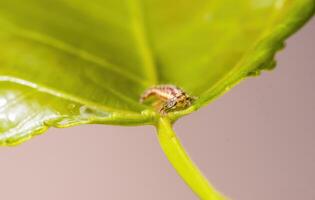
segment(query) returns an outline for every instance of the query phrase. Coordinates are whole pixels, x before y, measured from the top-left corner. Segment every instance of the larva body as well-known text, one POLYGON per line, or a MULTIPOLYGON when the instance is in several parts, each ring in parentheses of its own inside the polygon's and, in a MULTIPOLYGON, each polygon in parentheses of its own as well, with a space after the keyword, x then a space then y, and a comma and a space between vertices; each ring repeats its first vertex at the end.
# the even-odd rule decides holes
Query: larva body
POLYGON ((172 111, 184 109, 190 106, 191 105, 194 98, 191 97, 179 87, 172 85, 158 85, 153 87, 152 87, 145 91, 140 98, 140 102, 142 103, 147 99, 151 97, 155 97, 157 99, 156 106, 160 113, 164 115, 172 111))

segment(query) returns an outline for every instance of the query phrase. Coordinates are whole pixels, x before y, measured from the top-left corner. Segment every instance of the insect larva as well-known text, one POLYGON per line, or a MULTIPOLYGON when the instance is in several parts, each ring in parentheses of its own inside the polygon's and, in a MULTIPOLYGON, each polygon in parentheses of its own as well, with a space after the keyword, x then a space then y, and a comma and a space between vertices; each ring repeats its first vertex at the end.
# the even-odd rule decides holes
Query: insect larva
POLYGON ((140 102, 142 103, 146 100, 151 97, 155 97, 157 100, 154 105, 160 113, 164 115, 171 111, 180 110, 184 109, 190 106, 195 98, 190 96, 180 88, 176 86, 172 85, 158 85, 148 89, 142 94, 140 98, 140 102))

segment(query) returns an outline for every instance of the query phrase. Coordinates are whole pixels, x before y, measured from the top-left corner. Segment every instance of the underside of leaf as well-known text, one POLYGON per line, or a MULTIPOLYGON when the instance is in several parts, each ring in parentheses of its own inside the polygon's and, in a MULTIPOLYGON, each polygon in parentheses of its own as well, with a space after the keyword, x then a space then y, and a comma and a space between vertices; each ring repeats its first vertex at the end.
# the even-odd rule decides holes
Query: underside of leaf
POLYGON ((199 98, 194 104, 186 110, 170 113, 169 117, 174 121, 182 116, 200 108, 228 90, 234 85, 248 76, 258 75, 261 70, 275 68, 274 54, 284 46, 285 39, 301 27, 314 14, 315 4, 314 0, 243 0, 239 1, 229 0, 218 1, 202 0, 176 1, 172 2, 165 0, 125 0, 113 1, 95 0, 91 1, 77 0, 31 0, 27 1, 11 0, 0 1, 0 145, 15 145, 43 132, 50 126, 67 127, 80 124, 93 123, 128 125, 156 124, 159 114, 152 108, 139 102, 139 98, 143 91, 152 86, 160 84, 171 84, 178 85, 190 94, 199 98))

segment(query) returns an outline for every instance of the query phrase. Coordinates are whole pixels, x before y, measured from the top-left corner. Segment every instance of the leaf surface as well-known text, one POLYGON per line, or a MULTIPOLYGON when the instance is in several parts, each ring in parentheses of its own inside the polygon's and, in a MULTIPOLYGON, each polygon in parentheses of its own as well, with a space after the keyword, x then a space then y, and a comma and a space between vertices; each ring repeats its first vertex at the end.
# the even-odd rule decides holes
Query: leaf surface
POLYGON ((132 125, 155 124, 159 116, 149 106, 138 103, 141 93, 150 86, 167 83, 179 86, 198 99, 189 109, 169 114, 170 118, 174 120, 205 105, 243 79, 251 75, 258 75, 262 69, 271 69, 275 66, 274 55, 283 45, 284 40, 305 23, 314 14, 315 4, 313 0, 187 0, 172 1, 160 0, 94 0, 90 1, 78 0, 31 0, 25 1, 0 1, 0 145, 15 145, 43 132, 50 126, 62 127, 90 123, 98 123, 124 125, 132 125))

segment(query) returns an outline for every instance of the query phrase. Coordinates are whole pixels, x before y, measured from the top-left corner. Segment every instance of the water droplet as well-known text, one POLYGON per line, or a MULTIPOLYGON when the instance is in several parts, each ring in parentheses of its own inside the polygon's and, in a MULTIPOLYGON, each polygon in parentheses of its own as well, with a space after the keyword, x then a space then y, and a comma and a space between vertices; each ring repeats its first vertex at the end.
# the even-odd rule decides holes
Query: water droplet
POLYGON ((71 110, 75 108, 77 106, 75 104, 71 103, 68 105, 68 109, 72 109, 71 110))
POLYGON ((226 92, 230 90, 231 88, 231 86, 226 86, 228 87, 225 87, 224 91, 226 92))
POLYGON ((61 120, 56 122, 56 126, 59 127, 63 127, 70 126, 70 125, 75 123, 79 121, 78 120, 70 118, 65 118, 61 120))
POLYGON ((109 117, 110 115, 110 113, 102 111, 89 107, 85 106, 81 106, 80 109, 80 113, 81 117, 85 118, 96 117, 109 117))
POLYGON ((146 110, 141 111, 141 115, 148 116, 152 116, 156 113, 154 111, 146 109, 146 110))
POLYGON ((248 71, 247 76, 259 76, 260 74, 260 70, 256 70, 254 71, 249 72, 248 71))

